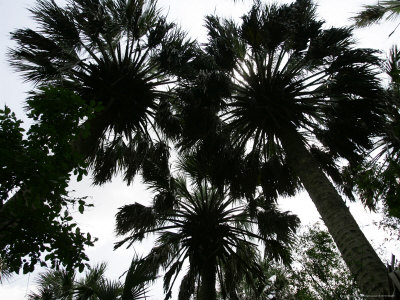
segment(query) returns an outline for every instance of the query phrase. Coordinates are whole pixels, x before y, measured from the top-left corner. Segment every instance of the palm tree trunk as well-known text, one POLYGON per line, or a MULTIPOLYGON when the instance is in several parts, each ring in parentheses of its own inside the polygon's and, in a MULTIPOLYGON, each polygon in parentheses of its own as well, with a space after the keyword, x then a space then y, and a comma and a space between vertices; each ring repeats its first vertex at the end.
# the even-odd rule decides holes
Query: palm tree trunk
POLYGON ((201 274, 201 283, 199 297, 200 295, 200 300, 216 300, 216 266, 215 259, 210 261, 209 261, 203 266, 201 274))
POLYGON ((389 283, 386 268, 364 235, 341 197, 330 181, 320 168, 313 158, 301 139, 297 131, 293 128, 287 128, 280 131, 279 137, 283 147, 287 156, 288 163, 299 178, 310 196, 342 255, 343 258, 355 279, 361 291, 364 295, 389 295, 389 283))

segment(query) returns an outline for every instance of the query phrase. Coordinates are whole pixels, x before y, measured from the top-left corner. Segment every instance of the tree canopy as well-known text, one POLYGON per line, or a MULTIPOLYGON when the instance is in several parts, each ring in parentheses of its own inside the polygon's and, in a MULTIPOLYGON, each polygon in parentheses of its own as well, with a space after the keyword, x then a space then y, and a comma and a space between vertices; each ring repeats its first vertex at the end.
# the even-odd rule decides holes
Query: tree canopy
POLYGON ((28 102, 30 107, 29 116, 35 121, 24 137, 22 123, 8 107, 0 110, 0 143, 8 147, 1 147, 1 166, 2 170, 0 191, 1 197, 1 239, 0 256, 5 262, 10 271, 18 272, 22 267, 24 273, 32 271, 37 263, 45 265, 48 260, 54 268, 62 263, 70 268, 77 267, 84 268, 87 257, 84 250, 85 246, 92 246, 95 239, 88 234, 81 232, 71 215, 71 210, 77 208, 82 214, 87 204, 85 198, 74 198, 68 195, 67 187, 71 175, 69 171, 73 169, 80 179, 86 172, 86 166, 80 156, 72 150, 70 142, 77 133, 81 131, 80 124, 82 118, 87 116, 95 107, 82 106, 82 99, 69 91, 53 88, 43 88, 40 93, 32 97, 28 102), (20 188, 29 185, 29 189, 19 196, 19 202, 7 203, 8 198, 20 188))
POLYGON ((365 237, 344 202, 339 191, 352 198, 352 190, 345 184, 337 162, 359 165, 366 151, 372 147, 371 136, 381 125, 379 102, 383 94, 377 75, 380 61, 375 50, 356 48, 351 28, 323 28, 324 22, 317 17, 314 4, 310 1, 296 1, 292 4, 276 5, 265 5, 258 2, 243 16, 240 24, 214 16, 206 17, 209 40, 189 66, 193 69, 182 77, 177 93, 178 100, 172 103, 171 114, 182 120, 182 148, 196 146, 205 160, 212 161, 211 166, 223 170, 219 157, 228 157, 227 168, 230 172, 216 174, 220 182, 229 181, 234 190, 245 192, 250 202, 254 190, 261 187, 266 196, 293 195, 302 187, 306 189, 339 248, 352 273, 356 275, 365 293, 380 294, 382 287, 386 286, 386 269, 365 237), (248 173, 243 177, 236 165, 235 154, 248 162, 248 173), (369 283, 381 281, 374 286, 369 283))
POLYGON ((242 281, 237 287, 240 296, 236 299, 244 300, 257 299, 274 299, 278 300, 291 299, 308 300, 327 299, 358 299, 360 295, 353 278, 340 255, 338 250, 328 232, 317 223, 313 225, 299 227, 298 239, 292 249, 293 257, 293 263, 288 267, 278 262, 274 262, 267 259, 260 262, 264 277, 258 279, 258 285, 263 287, 260 295, 255 294, 246 282, 242 281))
POLYGON ((156 192, 152 206, 148 207, 136 203, 122 207, 116 216, 117 222, 116 230, 118 235, 128 235, 123 240, 117 243, 116 248, 128 242, 128 247, 141 240, 150 234, 158 234, 155 246, 143 260, 148 269, 157 271, 160 267, 166 271, 164 278, 165 299, 169 299, 174 284, 185 263, 189 262, 189 267, 181 283, 179 295, 179 299, 189 299, 195 292, 196 282, 198 284, 200 299, 216 299, 216 281, 218 280, 224 295, 232 297, 236 294, 235 283, 244 277, 250 282, 263 275, 257 263, 259 257, 258 242, 264 247, 264 256, 290 264, 290 246, 294 238, 294 233, 299 221, 297 217, 286 212, 280 212, 273 203, 266 201, 261 194, 250 204, 229 196, 228 190, 215 187, 205 178, 197 177, 198 164, 187 159, 179 164, 183 169, 180 174, 173 176, 162 173, 162 168, 155 163, 151 174, 146 174, 145 180, 156 192), (169 209, 165 209, 165 201, 172 202, 169 209))
MULTIPOLYGON (((71 207, 77 207, 81 214, 87 205, 84 198, 73 199, 66 190, 73 171, 80 178, 91 170, 94 184, 104 184, 120 173, 129 185, 139 173, 156 195, 150 205, 132 204, 122 207, 117 215, 117 234, 125 237, 115 246, 132 245, 152 234, 159 234, 155 246, 143 259, 134 259, 127 273, 122 299, 142 296, 147 282, 154 280, 160 270, 165 271, 164 284, 166 299, 185 264, 190 264, 181 283, 179 299, 188 299, 195 294, 203 300, 217 298, 217 281, 222 298, 239 299, 237 285, 245 280, 254 295, 260 296, 265 275, 260 265, 261 255, 290 264, 290 250, 299 221, 295 215, 277 210, 276 202, 279 196, 294 196, 303 188, 308 192, 362 293, 372 295, 389 292, 386 268, 358 226, 343 199, 343 195, 353 200, 353 179, 371 204, 375 193, 384 195, 392 212, 397 213, 398 184, 398 145, 396 128, 398 116, 398 52, 394 52, 389 71, 393 84, 387 89, 383 89, 377 76, 381 62, 375 50, 358 48, 352 36, 352 27, 327 28, 317 16, 315 4, 309 0, 297 0, 290 4, 263 4, 257 0, 239 22, 212 15, 205 17, 209 40, 204 44, 188 40, 175 24, 168 22, 152 0, 69 0, 62 6, 51 0, 38 0, 30 11, 38 27, 15 30, 11 36, 17 45, 8 54, 13 67, 36 86, 27 102, 28 114, 35 122, 25 137, 19 122, 7 107, 0 111, 0 143, 11 143, 12 147, 1 149, 0 224, 0 256, 13 271, 32 271, 35 264, 50 261, 55 268, 64 263, 68 272, 75 267, 84 268, 86 257, 83 247, 93 245, 94 239, 80 231, 70 214, 71 207), (372 168, 365 175, 378 174, 374 181, 367 181, 367 187, 351 172, 364 163, 366 154, 382 143, 391 147, 381 173, 372 168), (179 158, 171 163, 171 148, 179 158), (340 172, 344 164, 351 173, 340 172)), ((332 248, 328 235, 313 233, 313 242, 321 244, 313 248, 332 248)), ((300 272, 310 288, 303 294, 313 297, 317 289, 314 278, 300 272)), ((302 262, 311 270, 319 264, 311 256, 302 262)), ((326 282, 319 276, 317 284, 326 282)))
POLYGON ((107 279, 105 275, 106 267, 106 263, 101 263, 94 266, 90 266, 82 278, 77 279, 77 274, 72 270, 61 269, 59 270, 50 269, 40 274, 36 280, 38 285, 37 292, 31 291, 28 296, 29 300, 90 300, 116 300, 120 299, 122 292, 122 284, 118 281, 114 281, 107 279))

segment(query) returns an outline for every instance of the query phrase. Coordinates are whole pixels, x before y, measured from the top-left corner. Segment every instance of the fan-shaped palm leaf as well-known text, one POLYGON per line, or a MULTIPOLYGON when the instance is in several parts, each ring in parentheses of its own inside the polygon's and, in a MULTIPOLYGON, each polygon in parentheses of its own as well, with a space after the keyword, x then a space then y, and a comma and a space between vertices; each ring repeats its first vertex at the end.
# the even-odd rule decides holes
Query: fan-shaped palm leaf
POLYGON ((49 270, 43 273, 39 274, 36 282, 38 286, 38 293, 30 293, 28 297, 33 300, 39 299, 41 300, 52 299, 73 300, 73 292, 75 281, 75 272, 62 269, 63 270, 49 270))
MULTIPOLYGON (((86 133, 77 137, 74 145, 81 154, 91 157, 90 161, 94 167, 96 183, 101 183, 110 179, 113 173, 120 170, 127 158, 141 153, 140 144, 151 144, 150 132, 155 130, 154 119, 158 107, 162 101, 166 101, 166 94, 158 88, 170 81, 160 69, 160 59, 155 58, 164 44, 182 46, 184 35, 174 29, 174 25, 167 23, 156 7, 155 1, 129 0, 112 1, 108 0, 69 0, 64 8, 49 0, 38 0, 36 7, 30 10, 38 25, 38 29, 20 29, 12 33, 12 39, 17 42, 17 47, 9 51, 10 62, 26 79, 40 86, 50 84, 69 89, 77 93, 91 105, 95 105, 98 109, 94 116, 85 123, 86 133)), ((132 169, 139 170, 141 161, 138 159, 132 169)), ((128 180, 135 174, 129 173, 128 180)))
POLYGON ((131 263, 129 270, 127 272, 123 292, 121 300, 128 300, 145 299, 148 288, 148 284, 152 282, 156 279, 157 275, 152 265, 149 265, 144 261, 135 255, 131 263))
POLYGON ((85 273, 84 277, 78 280, 75 272, 63 269, 59 270, 50 270, 44 273, 40 274, 37 280, 38 292, 32 292, 28 295, 28 299, 35 300, 116 300, 121 299, 122 291, 122 284, 117 281, 110 281, 105 277, 106 263, 102 263, 92 267, 85 273))
MULTIPOLYGON (((213 187, 207 179, 191 178, 187 183, 185 177, 180 176, 176 177, 171 176, 169 190, 174 198, 172 207, 168 210, 158 211, 157 206, 147 207, 137 203, 122 207, 117 215, 117 235, 129 235, 115 246, 118 247, 127 242, 129 247, 133 242, 139 241, 149 234, 158 233, 156 245, 144 259, 145 263, 156 272, 160 268, 165 269, 164 286, 167 300, 171 295, 171 290, 185 263, 189 262, 189 268, 181 284, 180 299, 187 299, 194 291, 196 279, 200 279, 200 296, 204 299, 215 299, 216 295, 215 285, 217 278, 223 285, 222 268, 233 261, 242 274, 261 275, 257 265, 252 260, 259 256, 256 242, 259 241, 265 245, 266 255, 289 262, 290 258, 287 250, 299 221, 294 215, 279 212, 273 204, 269 204, 261 198, 256 199, 255 209, 251 212, 249 207, 246 203, 228 196, 227 191, 213 187)), ((186 173, 187 177, 197 172, 192 171, 186 173)), ((159 201, 156 194, 155 200, 159 201)))

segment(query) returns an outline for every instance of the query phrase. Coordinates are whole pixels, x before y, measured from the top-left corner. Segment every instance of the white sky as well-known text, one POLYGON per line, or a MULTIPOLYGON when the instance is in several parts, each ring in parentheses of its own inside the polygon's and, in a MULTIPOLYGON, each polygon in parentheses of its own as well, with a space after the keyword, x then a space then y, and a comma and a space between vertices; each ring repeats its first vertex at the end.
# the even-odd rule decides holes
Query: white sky
MULTIPOLYGON (((108 276, 113 279, 117 279, 129 266, 134 250, 122 248, 113 252, 113 244, 116 240, 113 232, 114 228, 114 218, 119 206, 137 201, 145 203, 150 200, 150 194, 146 191, 144 186, 137 182, 129 188, 117 177, 112 183, 97 188, 90 185, 90 178, 86 178, 81 183, 71 183, 71 189, 76 190, 76 196, 90 196, 96 208, 89 209, 83 216, 76 214, 81 230, 91 232, 92 236, 99 237, 99 241, 87 251, 92 264, 103 261, 108 262, 108 276)), ((17 28, 32 27, 34 23, 29 17, 29 13, 26 9, 34 4, 34 0, 0 0, 0 108, 6 104, 16 113, 18 118, 25 119, 23 108, 26 95, 30 88, 9 66, 5 55, 7 48, 13 45, 9 38, 9 33, 17 28)), ((200 42, 205 41, 204 16, 208 14, 216 13, 217 15, 237 18, 246 12, 252 1, 214 0, 175 0, 171 1, 163 0, 158 3, 168 14, 169 19, 176 22, 194 38, 200 38, 200 42)), ((365 4, 375 4, 376 0, 322 0, 317 2, 319 16, 324 18, 329 26, 342 26, 350 24, 348 19, 365 4)), ((387 37, 398 23, 386 23, 386 24, 356 31, 356 35, 360 47, 369 47, 387 51, 399 36, 400 30, 391 39, 387 37)), ((299 216, 304 224, 311 223, 318 221, 319 217, 313 204, 307 194, 303 193, 291 199, 283 199, 279 202, 284 210, 291 210, 299 216)), ((34 287, 35 274, 15 276, 8 282, 0 286, 0 299, 25 299, 26 292, 34 287)), ((351 204, 351 210, 362 228, 368 239, 372 240, 374 247, 383 244, 383 234, 372 225, 372 220, 377 218, 377 216, 366 213, 360 204, 351 204)), ((162 285, 156 284, 150 293, 153 299, 162 299, 162 285)), ((397 246, 389 245, 390 250, 398 252, 397 246)), ((384 257, 389 260, 390 252, 385 252, 384 257)), ((151 240, 144 247, 151 248, 151 240)), ((277 3, 289 2, 281 0, 277 3)), ((177 296, 175 292, 173 299, 177 296)))

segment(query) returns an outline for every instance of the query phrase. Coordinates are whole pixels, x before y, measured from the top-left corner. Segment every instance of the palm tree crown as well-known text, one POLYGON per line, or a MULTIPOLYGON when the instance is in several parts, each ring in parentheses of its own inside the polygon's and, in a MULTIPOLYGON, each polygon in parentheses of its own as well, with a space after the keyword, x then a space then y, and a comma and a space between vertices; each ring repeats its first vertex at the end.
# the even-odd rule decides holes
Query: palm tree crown
MULTIPOLYGON (((265 7, 258 5, 253 7, 249 14, 243 17, 243 22, 236 36, 246 50, 244 54, 237 57, 237 63, 234 70, 233 91, 232 97, 226 101, 226 108, 223 118, 233 132, 234 140, 242 147, 251 140, 252 149, 267 157, 275 153, 280 153, 280 135, 286 131, 295 129, 309 141, 316 138, 329 150, 334 157, 340 156, 348 159, 359 158, 359 146, 369 146, 365 121, 373 122, 377 119, 372 108, 379 91, 378 81, 375 77, 374 65, 379 62, 372 49, 354 49, 350 30, 345 28, 322 29, 323 22, 315 19, 315 9, 310 1, 298 1, 290 5, 265 7), (351 130, 343 131, 352 122, 351 130)), ((210 17, 209 21, 216 20, 210 17)))
POLYGON ((208 16, 206 26, 209 32, 209 41, 203 52, 195 58, 197 70, 195 78, 188 76, 182 80, 177 92, 179 99, 172 109, 182 121, 182 144, 187 148, 194 145, 203 147, 209 156, 222 147, 210 147, 210 144, 230 143, 225 147, 237 149, 238 155, 251 154, 259 160, 259 164, 280 165, 288 181, 286 194, 294 195, 297 178, 287 168, 281 140, 283 134, 296 131, 323 168, 343 190, 349 198, 353 199, 351 192, 343 183, 334 161, 340 157, 355 165, 362 160, 364 149, 372 146, 369 138, 371 129, 376 131, 380 124, 377 100, 382 95, 377 76, 379 61, 374 50, 355 48, 350 28, 323 28, 324 22, 316 19, 315 8, 310 1, 298 1, 290 5, 267 6, 257 3, 248 14, 242 17, 243 22, 240 26, 229 20, 223 20, 215 16, 208 16))
POLYGON ((181 284, 179 299, 188 299, 195 291, 196 280, 200 281, 199 291, 201 299, 216 299, 215 285, 217 277, 223 293, 233 295, 235 288, 234 281, 244 276, 249 280, 263 274, 256 262, 259 255, 256 241, 260 241, 265 247, 265 255, 282 260, 287 264, 290 260, 289 249, 293 234, 299 222, 296 216, 286 213, 279 212, 273 203, 268 202, 261 196, 255 199, 253 208, 238 199, 229 197, 226 190, 213 187, 208 179, 192 177, 196 172, 192 164, 181 163, 190 179, 190 187, 183 176, 171 177, 168 181, 168 185, 164 185, 160 179, 158 184, 148 176, 147 180, 157 192, 153 206, 147 207, 137 203, 122 207, 117 215, 117 234, 122 235, 130 234, 115 246, 119 247, 125 243, 131 244, 142 239, 149 234, 154 233, 158 234, 156 245, 144 259, 145 263, 157 270, 160 266, 166 271, 164 278, 164 284, 167 300, 171 295, 171 289, 176 280, 177 276, 184 266, 185 261, 189 261, 189 268, 181 284), (172 196, 173 205, 170 210, 159 209, 160 197, 165 201, 167 192, 172 196), (222 278, 223 270, 230 268, 229 281, 222 278))
MULTIPOLYGON (((17 42, 17 47, 9 51, 10 62, 27 80, 39 85, 54 85, 69 89, 77 93, 90 104, 98 108, 97 113, 85 124, 88 131, 77 138, 74 144, 85 157, 92 155, 91 160, 95 170, 95 181, 99 183, 110 180, 113 173, 119 170, 120 166, 129 164, 134 173, 140 168, 140 161, 127 163, 123 156, 142 151, 143 141, 151 142, 150 131, 155 131, 154 118, 158 105, 165 95, 158 87, 169 83, 164 73, 159 70, 159 60, 154 58, 160 51, 163 44, 173 43, 178 44, 183 41, 183 35, 162 17, 153 0, 120 0, 116 1, 106 0, 69 0, 64 8, 49 0, 38 0, 36 7, 30 10, 38 24, 38 30, 20 29, 12 33, 12 39, 17 42)), ((126 178, 129 183, 133 175, 128 172, 126 178)))
POLYGON ((104 262, 95 266, 89 268, 84 277, 78 280, 75 272, 62 269, 58 270, 50 270, 44 273, 40 274, 37 280, 38 288, 38 292, 32 292, 28 295, 28 299, 33 300, 54 300, 58 299, 63 300, 72 300, 76 299, 83 300, 116 300, 121 299, 122 291, 122 286, 120 282, 110 280, 105 277, 106 265, 104 262))

